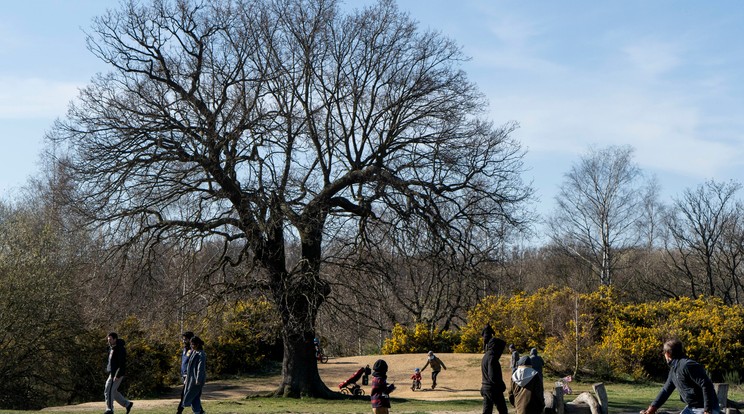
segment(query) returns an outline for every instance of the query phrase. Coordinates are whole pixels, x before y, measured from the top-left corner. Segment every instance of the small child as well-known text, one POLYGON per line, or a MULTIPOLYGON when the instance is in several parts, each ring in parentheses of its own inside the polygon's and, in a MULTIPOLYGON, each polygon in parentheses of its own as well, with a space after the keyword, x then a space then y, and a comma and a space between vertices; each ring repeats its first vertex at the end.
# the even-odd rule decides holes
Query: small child
POLYGON ((395 385, 391 384, 387 384, 386 378, 387 378, 388 365, 385 361, 380 359, 374 363, 373 368, 370 397, 372 406, 372 410, 374 414, 388 414, 391 406, 389 394, 395 389, 395 385))
POLYGON ((411 377, 412 381, 412 383, 411 390, 414 391, 415 389, 419 389, 421 388, 421 384, 422 376, 419 368, 415 368, 414 372, 411 377))

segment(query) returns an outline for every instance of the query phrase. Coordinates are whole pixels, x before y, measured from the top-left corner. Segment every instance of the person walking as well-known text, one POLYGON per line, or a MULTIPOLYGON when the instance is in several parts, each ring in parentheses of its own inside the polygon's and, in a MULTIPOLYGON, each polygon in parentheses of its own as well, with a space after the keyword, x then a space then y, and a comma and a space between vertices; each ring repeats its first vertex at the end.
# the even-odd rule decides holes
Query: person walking
POLYGON ((538 351, 537 348, 532 348, 530 351, 530 356, 529 356, 532 368, 539 374, 541 381, 543 378, 543 373, 544 361, 542 357, 538 355, 538 351))
POLYGON ((133 402, 124 397, 118 390, 119 387, 126 373, 126 356, 125 341, 119 338, 117 332, 112 332, 107 335, 107 340, 109 347, 108 361, 106 370, 109 374, 105 386, 104 394, 106 406, 105 414, 114 414, 113 402, 115 401, 120 405, 125 408, 127 414, 132 410, 133 402))
POLYGON ((388 414, 391 407, 389 394, 395 390, 395 385, 386 383, 388 367, 387 362, 381 359, 375 362, 372 369, 372 378, 370 396, 372 411, 375 414, 388 414))
POLYGON ((504 350, 506 343, 501 339, 492 337, 486 345, 486 350, 482 359, 481 367, 482 377, 481 394, 483 398, 483 414, 492 414, 494 405, 499 414, 507 414, 508 410, 504 396, 506 386, 503 380, 499 359, 504 350))
POLYGON ((194 333, 190 331, 187 331, 181 334, 182 344, 183 347, 181 351, 181 362, 180 373, 183 386, 182 387, 181 397, 179 403, 177 410, 177 414, 181 414, 184 411, 183 400, 185 388, 185 382, 187 374, 188 363, 192 352, 190 342, 193 337, 194 337, 194 333))
POLYGON ((443 362, 439 358, 434 355, 433 351, 428 351, 428 358, 426 363, 421 370, 422 373, 426 368, 426 367, 430 365, 432 370, 431 379, 432 377, 432 383, 431 388, 434 389, 437 384, 437 379, 438 375, 442 368, 445 370, 447 369, 443 362))
POLYGON ((186 375, 184 386, 182 403, 183 407, 191 407, 194 414, 205 414, 201 402, 201 398, 202 390, 206 380, 206 354, 203 349, 204 342, 197 336, 193 336, 190 341, 191 353, 187 364, 186 375))
POLYGON ((520 358, 520 355, 516 348, 514 344, 510 344, 509 349, 511 353, 510 366, 512 374, 517 368, 517 364, 520 358))
POLYGON ((720 414, 721 410, 715 389, 703 366, 691 359, 685 354, 682 342, 676 339, 672 339, 664 342, 662 355, 670 368, 667 380, 655 399, 646 410, 642 410, 640 414, 654 414, 667 400, 673 391, 677 389, 681 399, 687 404, 680 414, 720 414))
POLYGON ((509 400, 516 410, 516 414, 542 414, 545 407, 543 380, 534 368, 531 367, 531 360, 529 356, 524 356, 517 362, 517 368, 511 376, 511 383, 509 393, 509 400))

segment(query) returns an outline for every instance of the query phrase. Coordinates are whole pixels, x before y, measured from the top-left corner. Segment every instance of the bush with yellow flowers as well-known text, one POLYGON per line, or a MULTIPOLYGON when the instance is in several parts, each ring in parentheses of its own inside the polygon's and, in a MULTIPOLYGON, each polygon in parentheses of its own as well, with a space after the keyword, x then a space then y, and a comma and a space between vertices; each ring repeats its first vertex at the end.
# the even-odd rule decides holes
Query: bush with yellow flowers
POLYGON ((381 352, 385 354, 415 353, 432 351, 441 352, 448 352, 452 350, 454 345, 460 341, 460 336, 452 331, 435 328, 429 328, 425 323, 418 323, 411 329, 398 323, 393 327, 391 337, 385 340, 381 352))
POLYGON ((281 355, 280 320, 272 304, 263 298, 238 302, 234 307, 223 311, 221 320, 213 331, 206 334, 210 361, 208 365, 213 374, 218 377, 246 372, 256 368, 272 353, 281 355))
POLYGON ((718 298, 682 298, 650 303, 623 303, 620 296, 612 288, 603 288, 584 295, 567 288, 550 287, 542 289, 531 295, 521 293, 511 297, 486 297, 468 313, 468 323, 461 329, 461 342, 453 348, 457 352, 480 352, 482 348, 481 329, 489 322, 498 336, 525 353, 532 347, 540 348, 549 368, 560 375, 571 374, 583 374, 597 378, 634 379, 663 378, 668 370, 660 354, 664 340, 677 337, 684 343, 687 354, 705 366, 716 379, 744 365, 744 306, 726 305, 718 298))

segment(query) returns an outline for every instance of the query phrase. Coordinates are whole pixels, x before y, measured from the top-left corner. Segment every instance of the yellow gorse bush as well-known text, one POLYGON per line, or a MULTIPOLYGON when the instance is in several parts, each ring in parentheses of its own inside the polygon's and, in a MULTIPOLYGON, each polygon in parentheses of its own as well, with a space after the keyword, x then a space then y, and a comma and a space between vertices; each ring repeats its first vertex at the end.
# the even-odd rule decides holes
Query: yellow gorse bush
POLYGON ((497 336, 514 345, 524 354, 533 346, 541 350, 550 367, 560 373, 584 373, 597 377, 628 378, 645 378, 663 375, 667 369, 660 355, 663 341, 670 338, 678 338, 684 343, 687 354, 701 363, 710 371, 721 375, 744 365, 744 307, 736 305, 726 305, 718 298, 682 298, 642 304, 623 303, 617 293, 611 288, 603 288, 588 294, 579 293, 567 288, 550 287, 542 289, 531 295, 520 293, 510 298, 491 296, 485 298, 468 313, 468 324, 461 329, 461 342, 454 347, 454 352, 480 352, 482 348, 481 331, 487 322, 494 328, 497 336))
POLYGON ((393 354, 427 352, 430 350, 437 351, 448 351, 460 340, 460 336, 452 331, 446 330, 441 330, 437 328, 431 329, 425 324, 417 323, 412 330, 398 323, 393 327, 391 337, 386 339, 381 350, 382 354, 393 354))

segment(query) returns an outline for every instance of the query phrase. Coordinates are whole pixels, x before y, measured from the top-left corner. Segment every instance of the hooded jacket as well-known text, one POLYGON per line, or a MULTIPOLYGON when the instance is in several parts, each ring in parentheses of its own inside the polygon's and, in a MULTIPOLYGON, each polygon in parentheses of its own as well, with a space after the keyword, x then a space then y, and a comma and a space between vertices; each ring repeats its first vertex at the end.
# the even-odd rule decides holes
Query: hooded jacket
POLYGON ((532 368, 537 371, 541 378, 543 377, 543 372, 544 362, 543 358, 539 356, 536 348, 532 348, 530 352, 530 359, 532 368))
POLYGON ((492 337, 486 345, 486 350, 482 360, 481 368, 482 372, 482 391, 487 392, 496 392, 503 393, 506 388, 502 375, 502 371, 499 363, 499 359, 504 350, 506 343, 501 339, 492 337))
POLYGON ((384 360, 378 360, 373 364, 373 369, 371 385, 370 397, 372 408, 391 407, 389 394, 395 389, 395 386, 386 382, 388 366, 384 360))
POLYGON ((522 357, 517 368, 513 373, 511 377, 511 384, 509 392, 509 401, 516 409, 516 414, 541 414, 545 408, 543 381, 538 372, 528 365, 523 365, 524 362, 529 363, 529 357, 522 357))
POLYGON ((718 398, 713 385, 706 373, 702 365, 686 357, 676 359, 672 359, 669 363, 670 369, 667 380, 656 398, 650 405, 657 408, 661 407, 675 389, 678 389, 681 399, 691 408, 703 408, 708 412, 712 412, 714 408, 719 408, 719 403, 718 398))
POLYGON ((107 371, 115 378, 121 377, 126 374, 126 356, 125 341, 119 337, 116 341, 115 345, 111 346, 110 348, 107 367, 107 371))

